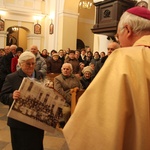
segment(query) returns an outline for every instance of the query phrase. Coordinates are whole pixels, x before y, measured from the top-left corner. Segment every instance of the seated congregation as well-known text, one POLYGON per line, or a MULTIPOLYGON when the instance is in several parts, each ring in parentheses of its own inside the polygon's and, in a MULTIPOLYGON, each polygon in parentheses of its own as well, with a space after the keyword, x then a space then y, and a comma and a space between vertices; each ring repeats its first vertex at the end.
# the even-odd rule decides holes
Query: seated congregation
MULTIPOLYGON (((28 51, 32 52, 35 56, 36 59, 35 64, 35 71, 39 73, 40 79, 47 79, 49 83, 48 82, 48 86, 52 87, 58 91, 66 100, 66 102, 65 106, 63 110, 63 116, 60 120, 61 126, 62 127, 65 125, 74 109, 77 103, 76 99, 72 104, 72 99, 76 98, 79 92, 80 93, 81 90, 83 94, 83 91, 87 89, 87 88, 95 77, 98 72, 101 68, 98 66, 102 66, 101 63, 105 64, 102 61, 105 56, 104 52, 99 53, 97 51, 93 53, 90 48, 83 48, 80 50, 70 50, 69 48, 66 50, 61 49, 57 52, 56 50, 52 50, 49 55, 49 53, 47 49, 43 49, 41 53, 40 51, 36 45, 31 45, 31 46, 28 51)), ((17 64, 18 60, 19 57, 21 53, 24 53, 24 50, 20 47, 15 46, 17 45, 14 45, 10 46, 6 46, 4 49, 4 54, 1 58, 0 75, 4 78, 0 78, 2 80, 1 88, 6 76, 11 73, 19 70, 20 68, 19 64, 17 64), (5 72, 6 69, 10 71, 5 72), (9 53, 6 53, 8 49, 9 53), (8 59, 9 57, 9 61, 8 63, 8 59)), ((113 42, 108 45, 108 55, 110 50, 114 50, 118 47, 118 43, 114 42, 113 42)), ((31 67, 31 65, 28 66, 31 67)))

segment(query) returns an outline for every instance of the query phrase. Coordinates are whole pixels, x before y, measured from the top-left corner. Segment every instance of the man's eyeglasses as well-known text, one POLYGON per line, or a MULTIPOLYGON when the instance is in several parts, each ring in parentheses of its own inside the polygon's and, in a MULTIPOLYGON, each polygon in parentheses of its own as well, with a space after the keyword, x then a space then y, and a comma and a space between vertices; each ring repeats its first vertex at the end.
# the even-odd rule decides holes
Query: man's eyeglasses
POLYGON ((34 66, 35 64, 35 62, 31 63, 27 62, 26 63, 27 66, 32 66, 30 65, 34 66))
POLYGON ((112 48, 107 48, 107 50, 111 50, 112 51, 116 49, 112 48))

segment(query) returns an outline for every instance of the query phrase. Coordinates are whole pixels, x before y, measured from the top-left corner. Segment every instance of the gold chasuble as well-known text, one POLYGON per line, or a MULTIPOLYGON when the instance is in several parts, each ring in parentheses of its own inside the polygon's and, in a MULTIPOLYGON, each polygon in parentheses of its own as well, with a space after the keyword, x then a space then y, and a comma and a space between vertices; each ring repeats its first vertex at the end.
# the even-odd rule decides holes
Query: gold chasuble
POLYGON ((133 47, 129 47, 121 48, 116 50, 109 56, 104 65, 90 85, 84 93, 80 98, 76 107, 75 111, 64 128, 63 130, 65 138, 69 147, 69 150, 150 150, 150 36, 144 36, 136 42, 133 47))

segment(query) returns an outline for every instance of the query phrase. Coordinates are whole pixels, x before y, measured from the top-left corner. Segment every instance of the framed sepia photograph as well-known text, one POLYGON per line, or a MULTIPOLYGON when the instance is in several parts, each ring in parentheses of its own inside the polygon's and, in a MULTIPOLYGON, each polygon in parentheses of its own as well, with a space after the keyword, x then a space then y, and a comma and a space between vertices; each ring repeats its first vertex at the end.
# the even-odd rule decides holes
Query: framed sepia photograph
POLYGON ((41 34, 41 25, 37 23, 37 24, 34 25, 34 34, 41 34))
POLYGON ((7 115, 9 117, 33 126, 49 132, 53 132, 53 129, 55 129, 59 121, 59 120, 62 116, 62 112, 64 105, 66 101, 63 97, 63 96, 58 93, 55 89, 51 87, 47 87, 44 82, 42 83, 39 82, 35 80, 31 80, 30 78, 24 78, 21 84, 19 89, 20 91, 20 98, 16 101, 14 100, 12 105, 7 115))
POLYGON ((4 26, 5 22, 1 19, 0 20, 0 31, 4 31, 4 26))

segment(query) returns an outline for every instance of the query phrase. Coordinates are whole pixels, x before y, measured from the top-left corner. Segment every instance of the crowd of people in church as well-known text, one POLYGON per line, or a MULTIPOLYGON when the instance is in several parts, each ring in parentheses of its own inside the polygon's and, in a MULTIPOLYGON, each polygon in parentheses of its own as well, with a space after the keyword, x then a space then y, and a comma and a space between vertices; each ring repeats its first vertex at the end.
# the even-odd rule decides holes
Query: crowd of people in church
MULTIPOLYGON (((66 50, 60 49, 59 51, 53 50, 49 52, 46 48, 41 51, 39 49, 36 45, 32 45, 28 50, 25 50, 21 47, 15 45, 7 46, 4 49, 0 49, 0 100, 3 104, 11 106, 14 99, 18 99, 20 95, 19 87, 24 77, 35 78, 40 81, 45 81, 45 80, 49 74, 57 74, 57 76, 55 77, 52 85, 55 90, 62 95, 66 100, 65 104, 62 110, 62 116, 59 120, 59 128, 64 128, 69 119, 71 115, 71 94, 70 90, 74 88, 78 88, 80 90, 85 90, 89 86, 104 63, 103 59, 108 55, 109 56, 112 51, 119 47, 119 44, 115 42, 111 42, 108 46, 108 53, 106 56, 104 52, 99 53, 97 50, 94 54, 90 48, 83 48, 79 50, 72 50, 69 48, 66 50)), ((38 130, 34 127, 30 127, 24 123, 21 123, 11 118, 8 118, 8 124, 10 128, 12 140, 12 146, 15 150, 18 145, 13 140, 19 130, 20 133, 17 138, 17 140, 21 139, 23 140, 19 142, 25 141, 22 139, 31 136, 30 140, 26 140, 27 146, 32 141, 31 138, 36 139, 42 141, 43 137, 43 131, 39 129, 38 130), (39 137, 34 137, 34 132, 38 133, 39 137), (25 133, 23 133, 25 129, 30 129, 25 133), (17 127, 20 125, 21 129, 17 127), (22 138, 22 135, 26 136, 22 138)), ((39 146, 43 147, 41 142, 39 146)))
MULTIPOLYGON (((62 67, 64 63, 70 63, 72 71, 71 74, 75 75, 80 82, 82 86, 82 89, 86 89, 92 81, 103 65, 108 56, 116 49, 119 48, 119 44, 116 42, 110 42, 107 47, 108 48, 108 52, 106 55, 103 51, 99 53, 98 51, 92 52, 91 48, 85 48, 74 50, 70 50, 70 48, 69 48, 65 50, 61 49, 58 51, 54 50, 48 51, 47 49, 43 49, 41 52, 36 45, 32 45, 28 51, 32 52, 36 57, 36 61, 35 70, 40 74, 41 78, 45 78, 47 74, 51 73, 54 74, 62 74, 62 67)), ((0 91, 2 87, 4 82, 7 75, 18 70, 20 68, 19 66, 18 59, 21 54, 25 51, 22 47, 18 47, 15 45, 11 45, 0 49, 0 91)))
MULTIPOLYGON (((17 100, 19 98, 20 94, 18 89, 24 76, 27 77, 42 79, 49 73, 60 73, 54 79, 54 88, 65 97, 66 101, 63 111, 63 118, 61 118, 64 126, 63 133, 68 145, 69 149, 85 149, 89 150, 94 149, 117 150, 121 149, 128 150, 147 150, 150 148, 149 139, 150 135, 149 124, 150 76, 149 68, 150 64, 150 12, 147 8, 141 7, 134 7, 125 11, 121 17, 118 26, 116 35, 118 38, 120 45, 115 42, 108 43, 108 53, 100 52, 92 52, 90 48, 78 50, 58 50, 60 51, 53 50, 49 53, 45 48, 41 53, 36 45, 31 46, 29 51, 22 52, 22 49, 17 47, 16 45, 7 46, 3 49, 0 50, 0 82, 2 89, 0 93, 0 101, 5 104, 11 106, 13 100, 17 100), (72 114, 70 120, 70 95, 69 90, 75 87, 87 89, 81 97, 74 113, 72 114), (16 71, 12 74, 12 61, 14 57, 18 57, 18 63, 15 63, 16 67, 16 71), (114 49, 118 49, 114 53, 114 49)), ((43 149, 43 143, 44 131, 8 117, 8 124, 10 127, 12 145, 13 149, 20 149, 17 147, 27 147, 27 149, 43 149)))
MULTIPOLYGON (((108 54, 105 55, 105 52, 100 52, 100 54, 97 50, 96 52, 92 52, 91 48, 84 48, 76 50, 70 50, 70 47, 66 50, 61 49, 58 51, 54 50, 48 51, 47 49, 43 49, 41 52, 36 45, 32 45, 29 50, 30 51, 36 56, 36 64, 35 69, 39 71, 41 75, 41 76, 45 77, 47 75, 45 74, 53 73, 57 73, 57 74, 61 73, 61 69, 63 64, 66 63, 70 63, 72 66, 73 70, 73 74, 78 77, 82 84, 84 89, 86 89, 87 88, 89 84, 96 75, 104 63, 107 58, 114 49, 119 48, 119 44, 115 42, 111 42, 108 46, 108 54), (85 67, 91 69, 84 69, 85 67), (88 76, 87 78, 87 74, 88 71, 88 76)), ((12 45, 10 46, 6 46, 5 48, 1 48, 0 51, 0 89, 1 89, 7 75, 19 69, 18 59, 21 53, 25 51, 22 47, 17 47, 16 45, 12 45)))
MULTIPOLYGON (((12 73, 18 71, 21 67, 18 61, 19 58, 21 54, 27 51, 32 52, 30 53, 34 54, 36 60, 34 65, 29 63, 27 64, 29 68, 27 69, 30 69, 33 65, 35 70, 37 74, 38 72, 38 79, 44 80, 47 76, 49 74, 58 74, 54 79, 53 87, 62 95, 63 95, 66 100, 66 102, 65 106, 63 110, 63 120, 64 124, 67 122, 71 114, 70 113, 71 98, 70 93, 70 89, 77 87, 80 89, 84 89, 85 90, 90 84, 96 75, 103 65, 106 59, 111 53, 111 52, 119 47, 119 44, 116 42, 110 42, 108 45, 108 54, 105 55, 105 51, 100 53, 97 51, 93 53, 91 49, 92 48, 83 48, 79 50, 70 50, 70 47, 66 50, 60 49, 59 51, 53 50, 52 49, 50 53, 47 49, 43 49, 41 52, 36 45, 32 45, 29 50, 24 51, 22 47, 18 47, 15 45, 7 46, 3 49, 0 50, 0 84, 0 90, 1 90, 7 76, 7 75, 12 73)), ((31 77, 35 77, 35 73, 33 73, 31 77)), ((3 94, 3 89, 2 92, 3 94)))
MULTIPOLYGON (((92 52, 91 48, 85 48, 74 50, 70 50, 69 48, 66 50, 61 49, 57 52, 56 50, 52 50, 49 55, 49 53, 47 49, 42 50, 41 55, 45 60, 47 65, 47 73, 61 73, 61 68, 64 63, 69 63, 72 65, 73 71, 72 73, 76 76, 81 80, 82 79, 83 81, 83 78, 86 79, 86 76, 84 75, 87 71, 85 73, 85 67, 88 68, 87 66, 89 66, 88 72, 89 72, 90 79, 92 82, 92 80, 96 75, 103 65, 108 56, 110 55, 112 51, 120 47, 118 43, 116 42, 110 42, 108 45, 108 52, 106 55, 103 51, 99 53, 98 51, 92 52), (84 68, 84 73, 83 71, 84 68)), ((84 90, 85 89, 89 86, 82 85, 84 86, 84 90)), ((87 78, 86 82, 89 82, 87 78)))

